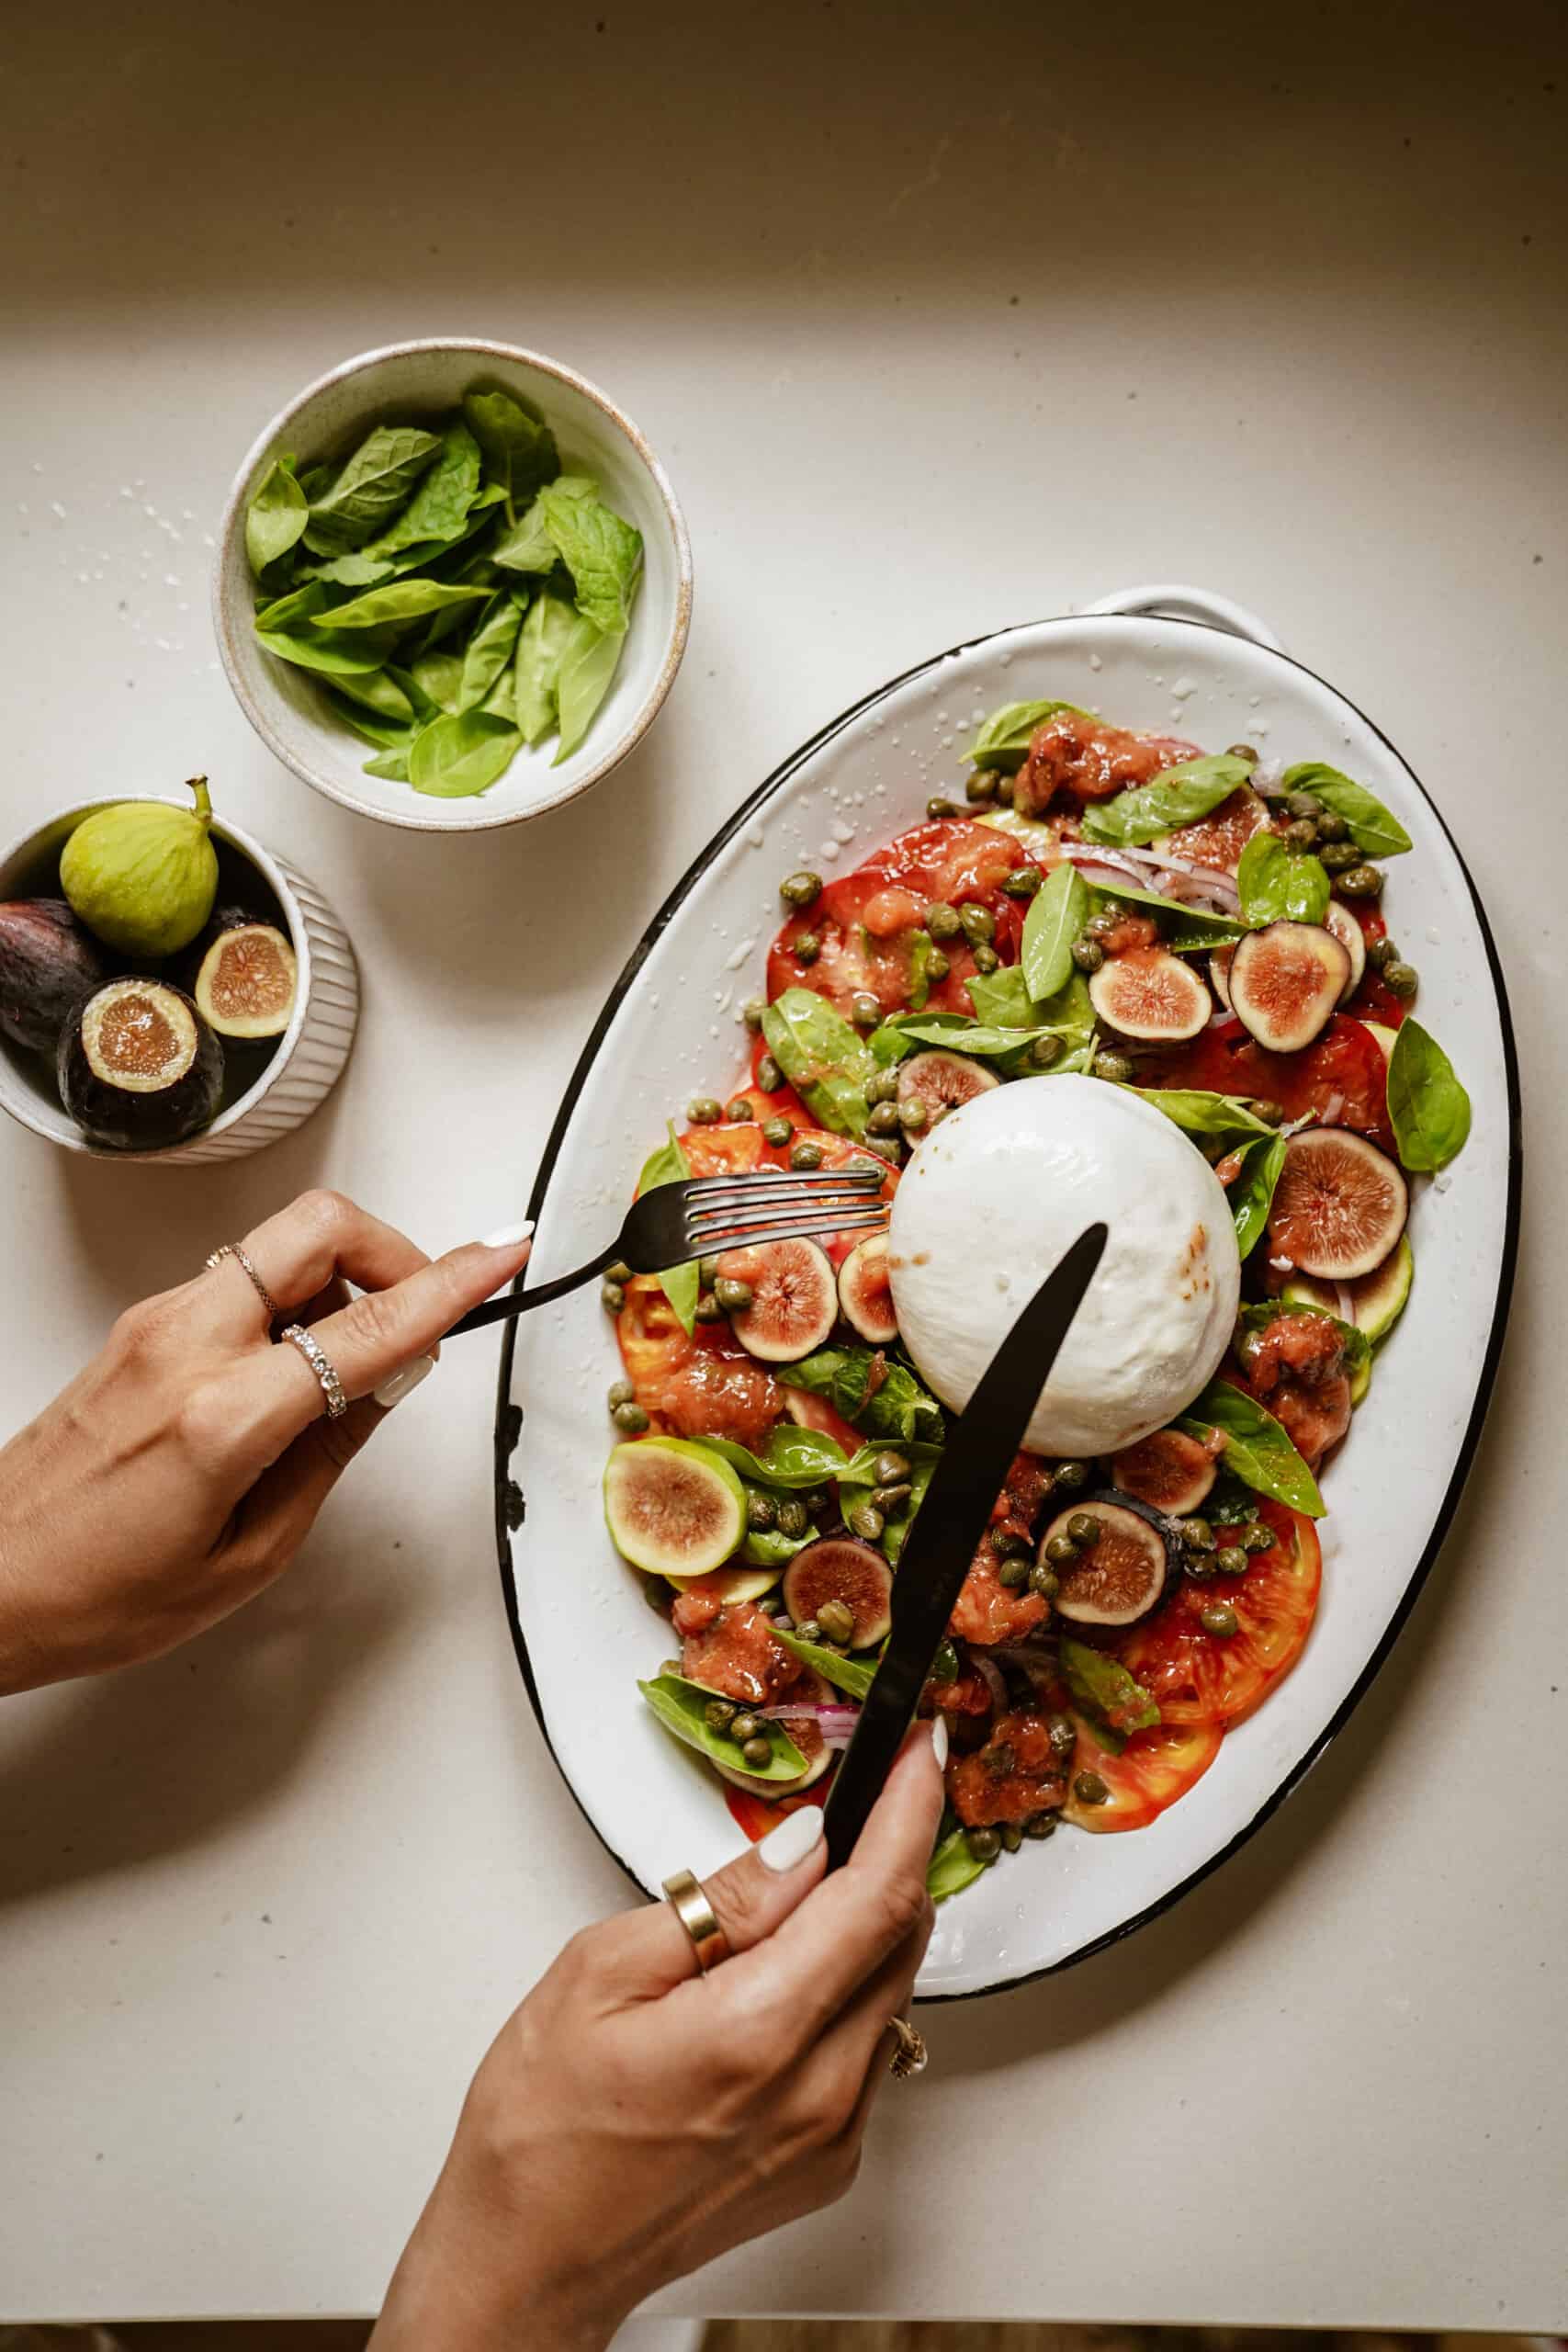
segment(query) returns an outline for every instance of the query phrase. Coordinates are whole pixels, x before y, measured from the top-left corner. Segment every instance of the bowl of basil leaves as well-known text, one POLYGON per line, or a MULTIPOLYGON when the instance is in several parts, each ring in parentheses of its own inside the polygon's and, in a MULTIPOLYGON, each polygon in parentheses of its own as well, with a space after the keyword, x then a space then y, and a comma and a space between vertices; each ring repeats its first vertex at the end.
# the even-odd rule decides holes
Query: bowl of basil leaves
POLYGON ((315 380, 272 421, 240 466, 224 515, 213 582, 213 617, 224 666, 242 708, 269 749, 306 783, 355 812, 412 830, 482 830, 517 822, 580 795, 625 760, 658 715, 685 651, 693 589, 689 535, 670 481, 642 434, 601 390, 556 360, 498 342, 460 339, 412 341, 358 356, 315 380))

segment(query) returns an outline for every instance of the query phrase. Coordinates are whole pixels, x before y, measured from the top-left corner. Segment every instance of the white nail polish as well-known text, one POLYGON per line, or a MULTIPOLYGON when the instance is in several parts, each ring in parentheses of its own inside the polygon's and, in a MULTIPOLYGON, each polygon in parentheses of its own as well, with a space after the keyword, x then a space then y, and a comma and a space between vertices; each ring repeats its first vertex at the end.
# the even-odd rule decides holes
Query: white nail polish
POLYGON ((756 1851, 766 1867, 780 1875, 793 1869, 808 1856, 823 1835, 824 1815, 822 1807, 808 1804, 789 1815, 759 1843, 756 1851))
POLYGON ((931 1747, 939 1770, 944 1770, 949 1751, 949 1735, 945 1718, 939 1714, 932 1720, 931 1747))
POLYGON ((413 1360, 390 1375, 373 1391, 374 1399, 383 1409, 389 1410, 410 1395, 435 1367, 435 1359, 428 1354, 413 1360))
POLYGON ((525 1219, 498 1229, 483 1237, 480 1246, 495 1250, 507 1249, 520 1244, 533 1234, 534 1227, 532 1219, 525 1219))

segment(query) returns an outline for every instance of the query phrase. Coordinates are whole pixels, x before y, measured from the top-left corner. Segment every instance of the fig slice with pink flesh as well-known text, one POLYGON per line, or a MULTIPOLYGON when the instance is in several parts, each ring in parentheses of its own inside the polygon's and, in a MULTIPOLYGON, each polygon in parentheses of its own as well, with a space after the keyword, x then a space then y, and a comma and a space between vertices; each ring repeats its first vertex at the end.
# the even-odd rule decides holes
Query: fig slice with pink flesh
POLYGON ((975 1057, 933 1047, 909 1057, 898 1067, 897 1099, 900 1104, 919 1101, 928 1113, 928 1130, 951 1110, 1001 1083, 997 1074, 975 1057))
POLYGON ((873 1545, 847 1536, 822 1538, 796 1554, 784 1572, 782 1588, 785 1606, 795 1625, 819 1619, 822 1607, 836 1601, 849 1610, 854 1623, 848 1647, 863 1650, 883 1640, 890 1629, 891 1571, 882 1553, 873 1545))
POLYGON ((1269 1229, 1271 1256, 1288 1260, 1305 1273, 1331 1283, 1349 1283, 1372 1272, 1397 1249, 1408 1212, 1408 1186, 1394 1160, 1363 1137, 1343 1128, 1315 1127, 1291 1137, 1269 1211, 1269 1229))
POLYGON ((1162 1513, 1179 1515, 1197 1511, 1208 1496, 1216 1476, 1216 1458, 1201 1441, 1175 1429, 1161 1430, 1111 1456, 1110 1473, 1117 1488, 1162 1513))
POLYGON ((1058 1589, 1052 1605, 1056 1614, 1078 1623, 1121 1626, 1133 1623, 1153 1607, 1164 1589, 1170 1560, 1169 1544, 1155 1511, 1127 1498, 1099 1493, 1058 1514, 1045 1530, 1040 1556, 1052 1538, 1066 1534, 1070 1521, 1083 1512, 1099 1522, 1100 1532, 1094 1543, 1083 1546, 1075 1561, 1057 1569, 1058 1589))
POLYGON ((1338 899, 1332 899, 1325 915, 1325 925, 1345 947, 1349 959, 1349 973, 1338 1000, 1340 1005, 1346 1004, 1360 984, 1366 963, 1365 937, 1360 924, 1350 909, 1338 899))
POLYGON ((887 1262, 888 1243, 886 1233, 873 1233, 855 1246, 838 1269, 839 1301, 844 1317, 859 1335, 873 1346, 884 1346, 898 1336, 887 1262))
POLYGON ((1287 1053, 1303 1049, 1317 1037, 1334 1013, 1350 973, 1350 953, 1343 942, 1322 925, 1281 920, 1249 933, 1238 943, 1227 974, 1230 1005, 1254 1039, 1270 1051, 1287 1053))
POLYGON ((1198 1035, 1212 1019, 1213 1004, 1201 977, 1183 960, 1160 947, 1139 948, 1110 957, 1089 980, 1089 994, 1099 1019, 1123 1037, 1144 1042, 1181 1042, 1198 1035))
POLYGON ((730 1327, 746 1350, 760 1361, 784 1363, 805 1358, 828 1339, 837 1318, 839 1299, 833 1267, 825 1251, 811 1240, 795 1238, 766 1244, 745 1246, 721 1253, 716 1261, 717 1277, 745 1283, 751 1290, 751 1304, 730 1311, 730 1327))
POLYGON ((1209 975, 1215 995, 1224 1010, 1228 1012, 1233 1010, 1229 986, 1229 975, 1235 950, 1235 943, 1228 943, 1216 947, 1211 953, 1209 960, 1209 975))

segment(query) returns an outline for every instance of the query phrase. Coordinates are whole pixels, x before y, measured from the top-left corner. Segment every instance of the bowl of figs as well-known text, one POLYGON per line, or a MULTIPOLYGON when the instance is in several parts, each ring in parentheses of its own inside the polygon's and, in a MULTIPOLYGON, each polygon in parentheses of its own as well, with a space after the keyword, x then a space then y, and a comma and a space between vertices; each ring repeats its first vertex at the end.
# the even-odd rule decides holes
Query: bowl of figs
POLYGON ((347 933, 318 889, 288 865, 214 811, 207 778, 194 778, 176 795, 86 802, 61 812, 0 854, 0 1106, 35 1133, 67 1148, 97 1156, 194 1165, 247 1155, 298 1127, 337 1082, 352 1046, 359 1011, 357 972, 347 933))

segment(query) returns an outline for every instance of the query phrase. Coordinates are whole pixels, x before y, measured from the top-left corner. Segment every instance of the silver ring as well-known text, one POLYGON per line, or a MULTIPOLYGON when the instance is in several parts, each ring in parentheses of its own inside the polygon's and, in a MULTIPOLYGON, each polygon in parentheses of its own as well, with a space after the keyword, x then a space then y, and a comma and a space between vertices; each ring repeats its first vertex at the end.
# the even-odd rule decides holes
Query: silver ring
POLYGON ((294 1324, 286 1327, 280 1336, 283 1340, 292 1343, 304 1357, 321 1385, 326 1400, 326 1419, 337 1419, 348 1411, 348 1402, 336 1370, 311 1333, 302 1326, 294 1324))
POLYGON ((230 1242, 218 1247, 204 1260, 207 1270, 218 1269, 225 1258, 232 1258, 247 1276, 266 1310, 270 1321, 276 1319, 283 1311, 265 1285, 248 1254, 240 1244, 230 1242))
POLYGON ((898 2045, 889 2060, 889 2071, 896 2079, 908 2079, 924 2071, 929 2060, 929 2052, 923 2037, 910 2022, 900 2015, 896 2015, 888 2020, 898 2045))

